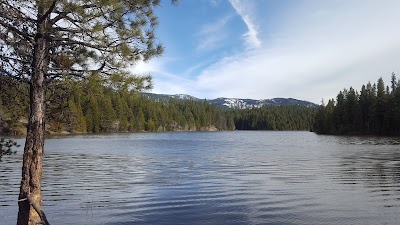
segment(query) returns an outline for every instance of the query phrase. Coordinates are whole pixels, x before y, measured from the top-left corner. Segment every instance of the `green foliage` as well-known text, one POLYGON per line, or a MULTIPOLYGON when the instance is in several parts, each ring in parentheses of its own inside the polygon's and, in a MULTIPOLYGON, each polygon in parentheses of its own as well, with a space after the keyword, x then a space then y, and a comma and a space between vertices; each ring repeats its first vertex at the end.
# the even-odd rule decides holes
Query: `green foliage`
MULTIPOLYGON (((161 55, 163 49, 155 37, 154 30, 158 22, 157 18, 154 14, 154 8, 159 4, 159 0, 125 1, 105 0, 64 1, 50 0, 8 0, 0 2, 0 78, 9 78, 13 81, 20 81, 29 85, 29 114, 26 143, 24 153, 23 168, 19 198, 24 198, 33 194, 34 201, 29 200, 24 203, 19 204, 18 224, 35 224, 39 223, 48 224, 41 207, 42 196, 40 191, 42 176, 42 166, 45 124, 50 126, 55 132, 61 132, 67 129, 72 130, 85 130, 89 132, 101 132, 104 127, 109 127, 108 121, 113 115, 101 115, 101 98, 93 93, 82 96, 76 96, 79 92, 69 92, 67 83, 78 80, 84 80, 89 76, 97 75, 104 79, 108 79, 126 89, 144 90, 151 87, 150 77, 139 77, 135 75, 129 75, 129 67, 138 61, 142 60, 146 61, 153 57, 161 55), (33 210, 28 203, 32 204, 38 213, 29 213, 33 210), (114 81, 109 78, 118 73, 114 81), (86 124, 86 129, 78 124, 86 124)), ((11 108, 6 106, 11 122, 18 121, 21 116, 28 117, 28 112, 17 116, 11 108)), ((126 129, 128 125, 125 107, 122 103, 123 115, 119 119, 119 123, 122 129, 126 129)), ((4 102, 2 98, 2 107, 9 102, 14 103, 12 100, 4 102)), ((100 87, 100 93, 104 88, 100 87)))
POLYGON ((125 1, 105 0, 75 1, 25 0, 17 1, 0 1, 0 39, 2 43, 0 47, 0 75, 12 77, 28 82, 36 68, 30 68, 34 57, 32 53, 38 50, 35 46, 41 38, 48 48, 42 49, 46 60, 46 81, 85 77, 92 72, 97 72, 106 76, 116 74, 127 79, 136 79, 136 86, 146 87, 152 84, 146 84, 150 77, 126 76, 128 72, 127 68, 139 60, 146 60, 162 54, 163 48, 155 36, 155 29, 158 23, 158 19, 154 13, 154 9, 160 4, 158 0, 125 1))
MULTIPOLYGON (((222 130, 233 129, 233 122, 226 119, 225 112, 211 105, 205 101, 188 101, 172 100, 165 102, 158 102, 147 98, 139 94, 133 89, 127 88, 123 85, 115 85, 97 75, 88 76, 89 79, 65 82, 60 82, 54 92, 49 89, 48 98, 52 98, 58 104, 53 104, 47 109, 46 128, 48 133, 58 133, 62 132, 79 133, 125 132, 158 131, 187 131, 206 130, 214 127, 218 130, 222 130)), ((6 101, 8 95, 0 95, 0 101, 6 101)), ((23 119, 27 117, 27 113, 20 115, 23 119)), ((11 86, 3 90, 12 90, 11 86)), ((3 123, 0 120, 0 128, 3 123)), ((25 98, 22 102, 27 102, 25 98)))
POLYGON ((28 88, 26 84, 18 82, 9 78, 0 76, 0 133, 11 135, 19 135, 23 133, 25 128, 21 124, 21 118, 25 118, 28 113, 29 109, 28 104, 29 99, 27 98, 28 88))
POLYGON ((236 110, 231 112, 236 129, 241 130, 310 130, 312 126, 316 111, 317 110, 313 108, 309 108, 301 106, 276 106, 272 107, 257 108, 244 110, 236 110))
POLYGON ((0 162, 2 161, 2 157, 5 155, 11 155, 16 153, 16 151, 13 151, 12 148, 15 147, 19 147, 19 145, 14 141, 10 139, 11 140, 7 140, 4 138, 0 138, 0 162))
POLYGON ((376 84, 371 85, 371 83, 362 86, 360 93, 351 88, 349 90, 345 89, 338 94, 336 101, 330 100, 327 106, 321 106, 316 116, 313 129, 318 133, 323 134, 370 134, 393 135, 400 135, 400 86, 394 73, 392 73, 391 82, 391 88, 385 85, 383 79, 379 78, 376 84))
MULTIPOLYGON (((257 109, 241 110, 222 110, 210 104, 206 101, 197 101, 193 100, 183 101, 179 100, 159 101, 152 100, 139 94, 132 89, 127 88, 123 85, 115 85, 97 75, 93 75, 84 80, 63 82, 58 84, 58 88, 48 91, 48 98, 52 99, 53 104, 48 108, 47 125, 47 132, 52 133, 68 132, 73 133, 131 132, 149 131, 153 132, 162 131, 194 131, 214 129, 219 130, 310 130, 316 109, 297 106, 277 107, 269 107, 257 109)), ((22 126, 17 120, 27 117, 27 113, 19 109, 14 110, 21 111, 15 119, 18 126, 22 126)), ((8 101, 9 95, 0 95, 0 102, 8 101)), ((23 104, 27 104, 27 97, 17 96, 23 104)), ((5 91, 13 91, 12 86, 3 85, 5 91)), ((21 108, 26 109, 26 105, 20 104, 21 108)), ((0 121, 0 126, 5 123, 0 121)))

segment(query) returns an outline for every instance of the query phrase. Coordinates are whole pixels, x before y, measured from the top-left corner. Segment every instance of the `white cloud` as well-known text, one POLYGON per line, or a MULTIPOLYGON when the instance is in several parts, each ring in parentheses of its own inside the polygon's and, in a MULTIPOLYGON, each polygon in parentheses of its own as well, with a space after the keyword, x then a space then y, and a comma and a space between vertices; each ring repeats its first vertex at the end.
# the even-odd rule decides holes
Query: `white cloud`
POLYGON ((160 61, 156 60, 151 60, 147 62, 142 61, 138 61, 135 65, 131 66, 130 71, 131 73, 136 74, 145 74, 157 72, 162 71, 162 64, 160 61))
POLYGON ((177 77, 171 77, 168 79, 164 79, 159 77, 159 76, 155 76, 157 77, 154 77, 154 87, 152 91, 150 91, 154 93, 165 94, 191 94, 195 96, 200 96, 198 95, 199 93, 197 92, 193 92, 193 90, 191 90, 192 85, 194 85, 192 81, 183 78, 177 77))
POLYGON ((232 17, 231 15, 227 15, 218 19, 218 20, 208 24, 204 25, 200 30, 199 35, 208 35, 217 32, 221 31, 221 30, 229 21, 232 17))
POLYGON ((243 2, 239 0, 230 0, 231 5, 235 8, 236 12, 239 14, 246 25, 248 30, 249 31, 242 36, 244 36, 248 46, 251 48, 257 48, 261 46, 261 42, 257 36, 258 34, 257 26, 254 24, 250 16, 250 14, 252 14, 251 10, 248 8, 246 8, 246 4, 249 4, 249 1, 243 2))
POLYGON ((382 75, 388 82, 392 71, 400 73, 400 31, 398 27, 400 2, 396 1, 382 3, 377 1, 363 1, 362 5, 359 1, 340 1, 338 5, 321 3, 315 6, 306 5, 286 19, 282 28, 273 34, 275 39, 267 40, 274 44, 266 47, 250 50, 220 60, 202 71, 197 78, 195 87, 198 93, 204 93, 202 97, 213 98, 222 96, 227 97, 257 98, 290 97, 308 100, 319 103, 322 98, 326 99, 335 98, 337 93, 342 89, 351 86, 358 89, 369 81, 374 82, 382 75), (307 12, 312 7, 314 11, 307 12))
MULTIPOLYGON (((323 97, 326 103, 329 98, 335 98, 339 91, 350 86, 358 89, 369 81, 374 82, 382 75, 389 85, 391 72, 396 72, 400 78, 400 31, 397 26, 400 19, 400 1, 392 1, 388 0, 383 3, 378 1, 352 1, 348 0, 331 2, 319 1, 311 1, 287 12, 280 23, 279 29, 271 31, 268 39, 262 39, 263 45, 258 48, 252 48, 221 59, 208 66, 199 61, 199 66, 194 66, 190 73, 203 68, 195 78, 186 79, 166 73, 161 63, 156 63, 150 67, 158 73, 155 78, 155 93, 181 93, 190 94, 200 98, 232 97, 261 99, 277 97, 289 97, 308 100, 319 104, 323 97)), ((260 20, 258 25, 264 30, 268 30, 260 20)), ((203 30, 214 30, 211 27, 203 30)))
POLYGON ((221 0, 211 0, 208 2, 212 5, 210 6, 216 7, 220 4, 221 0))
POLYGON ((197 45, 197 50, 201 51, 214 49, 222 44, 225 39, 228 38, 228 32, 224 28, 229 21, 231 20, 232 16, 228 15, 223 17, 222 17, 212 23, 207 24, 202 27, 196 36, 199 40, 198 47, 197 45))
POLYGON ((197 49, 199 51, 211 50, 216 48, 216 47, 228 36, 222 33, 218 33, 220 34, 214 34, 214 35, 201 38, 201 39, 198 44, 197 49))
MULTIPOLYGON (((154 87, 152 92, 156 93, 169 94, 185 94, 191 92, 191 87, 194 87, 196 84, 192 80, 176 75, 167 71, 167 64, 176 61, 176 59, 168 58, 156 58, 146 62, 140 61, 130 68, 130 72, 138 75, 151 74, 153 79, 154 87)), ((198 65, 193 68, 189 68, 189 70, 193 70, 200 65, 198 65)), ((195 94, 200 94, 199 92, 195 94)))

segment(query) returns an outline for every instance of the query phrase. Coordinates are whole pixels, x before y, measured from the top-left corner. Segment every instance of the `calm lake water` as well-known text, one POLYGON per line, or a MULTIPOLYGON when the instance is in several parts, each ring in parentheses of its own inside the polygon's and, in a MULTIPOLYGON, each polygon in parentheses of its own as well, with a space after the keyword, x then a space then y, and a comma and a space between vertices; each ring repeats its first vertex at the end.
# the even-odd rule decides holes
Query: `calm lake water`
MULTIPOLYGON (((400 224, 400 138, 319 136, 309 132, 234 132, 154 133, 145 133, 55 137, 46 140, 43 179, 44 209, 50 224, 169 224, 173 225, 184 224, 320 224, 400 224)), ((18 191, 20 179, 22 151, 22 146, 16 156, 4 157, 0 167, 0 224, 16 224, 18 191)))

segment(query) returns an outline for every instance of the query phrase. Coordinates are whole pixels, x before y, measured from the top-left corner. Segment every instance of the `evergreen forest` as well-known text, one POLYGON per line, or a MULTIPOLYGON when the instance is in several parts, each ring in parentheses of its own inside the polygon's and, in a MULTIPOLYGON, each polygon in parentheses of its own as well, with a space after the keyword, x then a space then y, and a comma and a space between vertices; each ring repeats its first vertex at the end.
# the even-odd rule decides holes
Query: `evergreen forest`
MULTIPOLYGON (((317 109, 298 106, 280 106, 259 108, 243 110, 228 110, 219 108, 206 101, 172 99, 165 101, 159 101, 151 99, 135 91, 130 90, 128 85, 122 81, 116 80, 112 82, 103 79, 95 74, 83 80, 56 82, 47 90, 46 123, 46 132, 50 134, 130 132, 194 131, 233 130, 309 130, 312 126, 317 109)), ((0 77, 0 133, 11 135, 20 135, 25 133, 29 110, 28 103, 29 89, 26 84, 4 77, 0 77)))
POLYGON ((329 100, 327 104, 321 106, 317 113, 313 128, 316 133, 323 134, 365 134, 388 135, 400 135, 400 83, 397 79, 395 74, 392 73, 390 86, 385 86, 382 77, 378 79, 377 83, 363 85, 360 92, 351 87, 339 92, 335 100, 333 99, 329 100))
POLYGON ((235 124, 235 128, 238 130, 310 130, 312 126, 317 109, 303 106, 268 106, 270 107, 257 108, 238 110, 233 110, 232 112, 235 124))

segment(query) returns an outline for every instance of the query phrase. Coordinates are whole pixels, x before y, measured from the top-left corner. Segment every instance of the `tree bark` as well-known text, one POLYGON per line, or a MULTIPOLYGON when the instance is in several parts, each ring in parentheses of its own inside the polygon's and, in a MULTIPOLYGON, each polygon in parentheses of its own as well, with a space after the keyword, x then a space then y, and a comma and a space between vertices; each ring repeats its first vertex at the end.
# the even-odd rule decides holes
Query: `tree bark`
POLYGON ((33 51, 32 70, 30 85, 30 113, 23 158, 22 175, 19 198, 19 208, 17 225, 34 225, 42 223, 46 224, 45 217, 42 210, 43 205, 42 200, 41 184, 42 180, 42 166, 44 139, 45 127, 44 128, 45 110, 45 94, 46 90, 45 79, 49 62, 49 41, 45 34, 47 20, 37 25, 37 34, 35 38, 35 43, 33 51))

